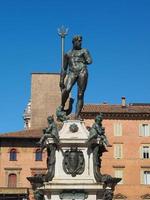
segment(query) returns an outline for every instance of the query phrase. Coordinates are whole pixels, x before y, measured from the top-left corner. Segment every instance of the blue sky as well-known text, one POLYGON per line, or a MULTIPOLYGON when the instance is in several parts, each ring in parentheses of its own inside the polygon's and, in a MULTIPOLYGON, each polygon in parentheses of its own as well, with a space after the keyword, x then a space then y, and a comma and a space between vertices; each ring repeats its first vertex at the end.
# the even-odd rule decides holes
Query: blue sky
POLYGON ((88 48, 93 58, 93 64, 89 66, 89 81, 85 96, 85 103, 96 103, 107 102, 111 104, 117 104, 121 102, 121 96, 127 97, 127 103, 138 102, 150 103, 150 94, 149 90, 150 82, 150 0, 144 0, 78 0, 74 1, 68 0, 0 0, 0 67, 1 71, 0 76, 0 132, 4 132, 15 131, 23 129, 23 122, 22 117, 23 111, 30 97, 31 72, 60 72, 60 39, 57 33, 57 28, 63 24, 69 28, 69 33, 66 39, 65 50, 71 49, 71 39, 74 34, 81 34, 83 37, 83 47, 88 48))

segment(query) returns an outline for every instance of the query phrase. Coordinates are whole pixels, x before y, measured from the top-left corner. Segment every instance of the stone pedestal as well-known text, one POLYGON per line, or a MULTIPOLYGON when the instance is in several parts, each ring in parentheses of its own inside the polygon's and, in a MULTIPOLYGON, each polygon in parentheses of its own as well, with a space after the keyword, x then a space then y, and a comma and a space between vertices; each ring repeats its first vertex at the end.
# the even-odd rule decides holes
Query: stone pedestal
POLYGON ((89 134, 82 121, 74 121, 70 120, 65 122, 63 127, 59 133, 60 141, 60 147, 59 151, 56 152, 56 162, 55 167, 56 165, 55 171, 55 175, 53 179, 53 183, 67 183, 69 182, 71 184, 77 183, 79 184, 84 183, 82 184, 89 183, 94 183, 93 168, 93 162, 92 155, 89 156, 87 152, 88 151, 87 147, 87 143, 88 135, 89 134), (85 165, 83 173, 79 175, 77 173, 77 175, 73 177, 69 174, 66 174, 64 170, 63 169, 63 163, 64 155, 67 150, 69 151, 72 147, 76 148, 82 152, 83 152, 85 165), (70 128, 72 125, 79 129, 76 131, 78 132, 71 132, 70 128))
MULTIPOLYGON (((93 154, 88 154, 88 145, 87 141, 88 141, 89 132, 86 128, 83 121, 77 120, 69 120, 64 122, 62 129, 59 132, 59 139, 60 139, 57 150, 55 154, 56 158, 55 167, 55 172, 52 181, 45 182, 43 186, 37 189, 43 192, 45 200, 58 200, 62 199, 67 200, 79 200, 77 199, 84 200, 84 199, 91 200, 97 200, 102 198, 104 191, 103 183, 97 183, 94 177, 93 168, 93 154)), ((49 145, 54 143, 53 138, 48 138, 46 142, 49 145)), ((111 188, 107 187, 105 190, 110 190, 111 188)))

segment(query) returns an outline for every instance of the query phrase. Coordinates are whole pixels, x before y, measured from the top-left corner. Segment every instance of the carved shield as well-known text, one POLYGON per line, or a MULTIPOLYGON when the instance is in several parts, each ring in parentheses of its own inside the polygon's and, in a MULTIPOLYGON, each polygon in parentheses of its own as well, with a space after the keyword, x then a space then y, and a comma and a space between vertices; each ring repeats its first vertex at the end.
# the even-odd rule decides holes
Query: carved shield
POLYGON ((70 173, 73 173, 76 169, 78 167, 79 157, 78 159, 79 155, 78 157, 78 152, 72 151, 70 151, 68 155, 68 166, 70 170, 70 173))
POLYGON ((64 155, 63 166, 63 168, 66 174, 71 174, 73 177, 77 175, 78 174, 82 174, 84 170, 85 166, 84 156, 82 151, 78 150, 77 150, 76 146, 75 148, 71 148, 71 150, 67 150, 64 155))

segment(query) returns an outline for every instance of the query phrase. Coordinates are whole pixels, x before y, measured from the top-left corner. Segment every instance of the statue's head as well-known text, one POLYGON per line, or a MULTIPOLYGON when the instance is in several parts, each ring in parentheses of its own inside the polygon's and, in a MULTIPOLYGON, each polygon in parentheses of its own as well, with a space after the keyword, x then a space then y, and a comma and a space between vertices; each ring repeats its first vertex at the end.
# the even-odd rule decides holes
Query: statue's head
POLYGON ((47 121, 49 122, 47 123, 52 123, 54 121, 53 114, 52 116, 48 116, 47 121))
POLYGON ((96 116, 95 121, 97 123, 101 123, 103 119, 103 114, 101 112, 100 114, 96 116))
POLYGON ((75 49, 81 49, 82 40, 82 36, 80 35, 75 35, 72 40, 74 50, 75 49))

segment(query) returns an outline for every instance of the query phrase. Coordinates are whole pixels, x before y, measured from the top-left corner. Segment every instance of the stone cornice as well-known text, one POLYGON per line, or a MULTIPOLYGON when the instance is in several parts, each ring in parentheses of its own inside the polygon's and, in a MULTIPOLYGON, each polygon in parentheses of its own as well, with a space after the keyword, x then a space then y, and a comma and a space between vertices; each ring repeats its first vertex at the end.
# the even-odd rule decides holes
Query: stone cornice
MULTIPOLYGON (((127 120, 150 120, 150 113, 104 113, 103 111, 103 118, 106 119, 120 119, 124 120, 122 119, 127 120)), ((83 119, 92 119, 96 117, 97 114, 98 116, 99 112, 82 112, 81 115, 83 119)))

